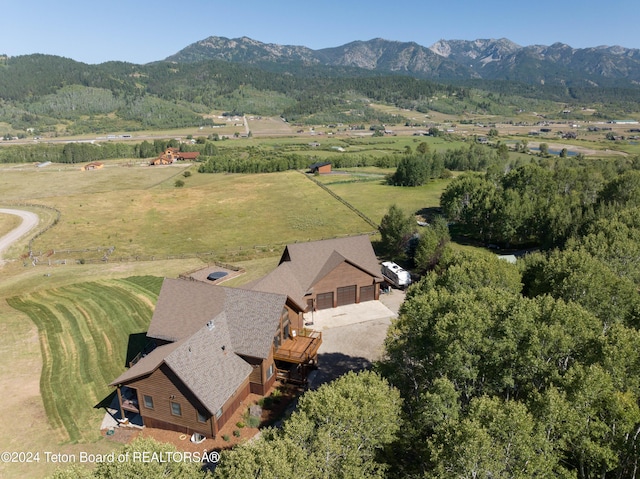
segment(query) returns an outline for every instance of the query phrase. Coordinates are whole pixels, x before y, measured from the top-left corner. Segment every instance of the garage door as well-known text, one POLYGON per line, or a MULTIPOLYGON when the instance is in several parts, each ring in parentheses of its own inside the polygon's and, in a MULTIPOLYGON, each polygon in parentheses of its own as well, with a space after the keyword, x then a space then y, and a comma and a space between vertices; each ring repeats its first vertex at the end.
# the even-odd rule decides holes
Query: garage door
POLYGON ((353 285, 351 286, 341 287, 337 289, 337 305, 340 306, 351 304, 354 304, 356 301, 356 291, 357 285, 353 285))
POLYGON ((317 295, 316 302, 316 307, 318 310, 332 308, 333 306, 333 291, 328 293, 322 293, 317 295))
POLYGON ((368 286, 364 286, 360 288, 360 302, 375 300, 375 285, 370 285, 368 286))

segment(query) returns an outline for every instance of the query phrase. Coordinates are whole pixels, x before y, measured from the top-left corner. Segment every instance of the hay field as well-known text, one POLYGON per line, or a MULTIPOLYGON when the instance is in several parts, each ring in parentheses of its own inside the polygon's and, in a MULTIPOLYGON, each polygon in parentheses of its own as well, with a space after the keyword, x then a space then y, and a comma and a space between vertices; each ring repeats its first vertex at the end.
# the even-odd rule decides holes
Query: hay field
POLYGON ((34 247, 43 251, 71 249, 80 247, 115 246, 115 256, 150 255, 174 255, 196 252, 223 251, 252 248, 256 245, 280 244, 297 240, 317 239, 369 231, 369 226, 299 173, 288 172, 279 174, 244 175, 200 175, 198 186, 189 187, 175 188, 170 181, 151 189, 64 196, 42 202, 62 210, 62 218, 59 224, 36 241, 34 247))

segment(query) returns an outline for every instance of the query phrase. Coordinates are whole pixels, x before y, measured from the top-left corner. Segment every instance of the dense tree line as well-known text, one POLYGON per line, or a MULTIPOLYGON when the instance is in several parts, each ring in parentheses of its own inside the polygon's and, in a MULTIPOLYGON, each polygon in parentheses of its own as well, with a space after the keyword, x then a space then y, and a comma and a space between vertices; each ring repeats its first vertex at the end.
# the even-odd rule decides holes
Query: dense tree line
POLYGON ((394 174, 389 177, 389 183, 396 186, 420 186, 430 179, 448 176, 447 170, 466 171, 474 171, 499 170, 505 167, 509 155, 502 153, 500 149, 495 149, 472 142, 469 146, 445 150, 440 152, 430 152, 427 143, 420 143, 415 153, 409 152, 401 159, 394 174))
POLYGON ((446 216, 452 221, 456 222, 460 232, 482 242, 501 244, 506 246, 536 244, 548 247, 562 244, 592 220, 605 216, 615 207, 636 204, 640 184, 637 159, 632 159, 627 162, 614 165, 603 160, 603 166, 593 163, 586 166, 567 166, 558 164, 543 166, 533 164, 525 165, 512 169, 505 174, 496 171, 484 174, 469 174, 461 176, 452 181, 441 197, 441 205, 446 216), (616 170, 624 173, 611 178, 616 170))
POLYGON ((398 321, 391 326, 386 343, 387 358, 379 365, 383 374, 400 390, 404 401, 404 434, 400 441, 392 468, 398 477, 579 477, 636 477, 640 450, 640 354, 638 350, 640 313, 636 286, 622 279, 608 283, 616 275, 606 264, 584 252, 556 251, 549 255, 536 254, 525 260, 522 270, 487 253, 460 253, 449 248, 435 269, 409 291, 398 321))
MULTIPOLYGON (((198 169, 199 173, 266 173, 293 170, 307 169, 312 163, 319 161, 317 157, 290 152, 263 150, 259 148, 251 147, 247 148, 236 148, 229 150, 222 148, 217 149, 215 155, 203 156, 198 169)), ((362 154, 340 154, 328 158, 334 168, 346 168, 372 166, 383 168, 396 167, 402 160, 402 154, 389 154, 382 156, 378 156, 362 154)))
POLYGON ((34 145, 4 147, 0 149, 0 163, 37 163, 47 161, 59 163, 82 163, 100 160, 128 158, 139 158, 143 159, 156 157, 170 147, 179 148, 183 151, 199 151, 204 154, 213 154, 217 151, 214 144, 209 141, 194 145, 182 145, 176 140, 156 140, 152 143, 147 141, 136 144, 132 143, 114 142, 109 141, 96 143, 74 142, 63 144, 52 144, 42 143, 34 145))

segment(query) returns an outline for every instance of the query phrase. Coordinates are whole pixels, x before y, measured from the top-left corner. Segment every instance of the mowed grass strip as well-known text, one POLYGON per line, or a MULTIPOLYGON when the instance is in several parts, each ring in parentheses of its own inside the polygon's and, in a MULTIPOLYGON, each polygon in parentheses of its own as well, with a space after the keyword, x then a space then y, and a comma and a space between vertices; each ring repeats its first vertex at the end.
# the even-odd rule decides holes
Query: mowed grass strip
POLYGON ((38 329, 43 361, 40 388, 47 416, 59 442, 91 442, 99 438, 98 428, 105 411, 93 407, 113 391, 108 384, 125 369, 125 360, 130 334, 143 332, 147 330, 162 279, 150 277, 82 283, 43 291, 24 296, 11 298, 7 301, 12 307, 25 313, 33 320, 38 329))

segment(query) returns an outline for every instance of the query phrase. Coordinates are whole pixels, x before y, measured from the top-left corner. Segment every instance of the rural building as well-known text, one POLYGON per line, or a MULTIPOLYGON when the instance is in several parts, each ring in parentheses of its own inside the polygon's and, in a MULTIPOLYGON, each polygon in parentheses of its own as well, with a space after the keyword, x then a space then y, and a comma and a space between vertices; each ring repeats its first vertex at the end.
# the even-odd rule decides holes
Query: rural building
POLYGON ((182 152, 177 148, 169 147, 158 157, 150 161, 150 165, 167 165, 175 163, 176 161, 191 160, 195 160, 199 156, 199 152, 182 152))
POLYGON ((101 162, 95 161, 97 162, 92 162, 85 165, 81 168, 81 171, 85 171, 94 170, 100 169, 104 167, 104 164, 101 162))
POLYGON ((286 246, 277 268, 266 276, 247 286, 254 290, 285 294, 302 309, 306 311, 324 309, 350 304, 379 299, 380 284, 383 280, 379 265, 368 235, 290 244, 286 246))
POLYGON ((311 165, 309 167, 310 172, 314 174, 326 174, 331 173, 332 169, 332 164, 329 162, 319 162, 311 165))
POLYGON ((249 393, 265 395, 277 378, 305 380, 307 370, 317 363, 317 352, 322 340, 321 333, 303 329, 302 309, 286 295, 217 286, 196 281, 165 278, 147 334, 148 340, 155 345, 147 354, 133 361, 130 368, 110 384, 116 387, 122 417, 139 414, 146 426, 173 430, 187 434, 197 433, 214 438, 249 393))

